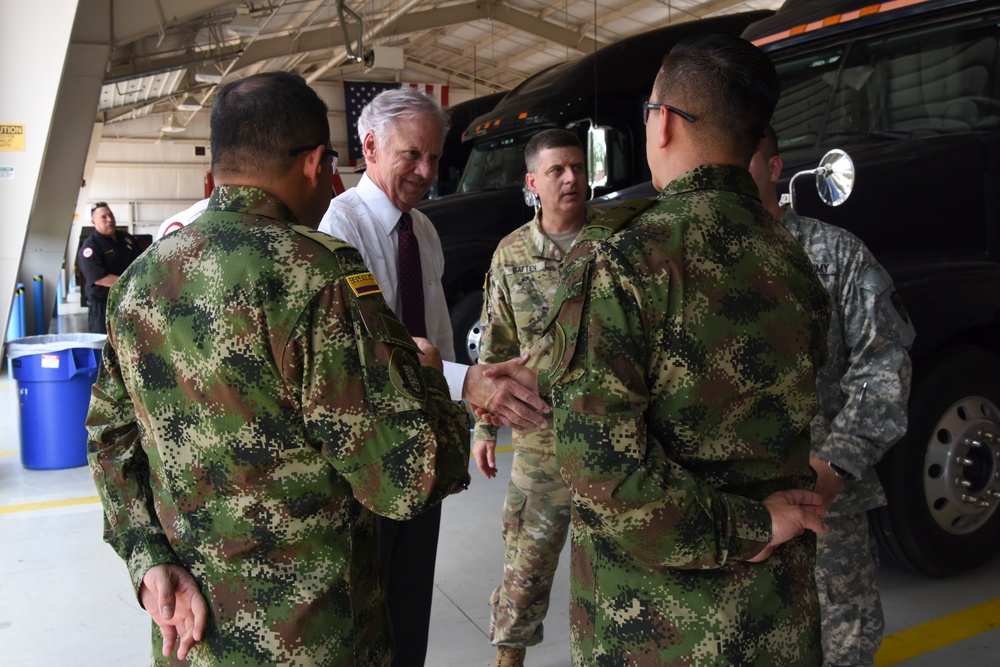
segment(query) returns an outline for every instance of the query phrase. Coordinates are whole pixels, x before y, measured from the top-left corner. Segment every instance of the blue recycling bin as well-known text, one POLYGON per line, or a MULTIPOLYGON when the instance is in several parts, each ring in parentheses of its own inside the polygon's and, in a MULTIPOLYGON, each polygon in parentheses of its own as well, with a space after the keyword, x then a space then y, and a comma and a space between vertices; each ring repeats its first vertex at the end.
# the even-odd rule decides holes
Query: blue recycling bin
POLYGON ((64 469, 86 465, 87 459, 85 423, 93 384, 97 374, 106 335, 75 333, 24 337, 8 342, 9 364, 18 389, 22 464, 25 468, 40 470, 64 469))

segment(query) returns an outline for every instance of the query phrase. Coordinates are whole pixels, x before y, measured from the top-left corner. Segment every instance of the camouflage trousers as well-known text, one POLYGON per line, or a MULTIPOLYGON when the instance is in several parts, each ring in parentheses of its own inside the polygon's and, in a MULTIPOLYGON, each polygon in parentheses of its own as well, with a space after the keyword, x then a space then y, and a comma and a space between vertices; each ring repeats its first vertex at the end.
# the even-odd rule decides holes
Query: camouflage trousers
POLYGON ((877 547, 870 533, 866 512, 828 516, 823 519, 829 528, 828 533, 817 539, 816 580, 822 620, 822 640, 825 666, 871 667, 882 640, 884 625, 882 609, 876 583, 876 573, 878 562, 877 547))
POLYGON ((555 455, 514 451, 511 476, 502 515, 502 525, 505 554, 504 570, 502 584, 491 594, 490 603, 492 607, 490 640, 493 645, 531 646, 540 642, 544 636, 542 622, 548 610, 551 587, 561 551, 568 535, 571 516, 570 494, 561 477, 555 455))

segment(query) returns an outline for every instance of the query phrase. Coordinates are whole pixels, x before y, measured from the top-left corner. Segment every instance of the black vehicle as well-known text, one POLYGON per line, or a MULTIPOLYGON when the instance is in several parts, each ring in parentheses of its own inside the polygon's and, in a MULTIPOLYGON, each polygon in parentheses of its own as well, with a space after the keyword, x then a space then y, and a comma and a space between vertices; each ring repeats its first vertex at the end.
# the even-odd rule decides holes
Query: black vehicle
POLYGON ((445 259, 444 290, 449 302, 458 361, 475 362, 484 277, 497 244, 507 234, 532 218, 535 212, 524 195, 524 146, 532 136, 545 128, 568 128, 579 132, 583 145, 587 146, 592 197, 648 180, 641 104, 647 100, 663 57, 677 41, 689 35, 715 33, 738 34, 752 22, 769 16, 772 12, 751 12, 677 24, 630 37, 577 60, 557 65, 534 75, 508 93, 493 111, 472 121, 463 136, 473 149, 456 193, 422 203, 417 207, 432 220, 441 238, 445 259))
POLYGON ((815 166, 827 149, 842 148, 855 161, 855 190, 842 206, 828 207, 819 202, 815 190, 796 180, 796 210, 848 229, 861 237, 892 276, 918 333, 913 348, 914 378, 909 407, 910 430, 878 466, 890 504, 871 513, 882 554, 901 566, 932 576, 945 576, 986 563, 1000 547, 1000 315, 1000 1, 916 0, 897 10, 865 0, 841 3, 789 0, 776 15, 750 27, 743 35, 770 54, 779 72, 783 93, 774 117, 787 176, 815 166))
POLYGON ((457 191, 463 171, 472 150, 471 144, 462 140, 464 130, 472 120, 492 110, 508 92, 504 91, 480 96, 446 108, 451 120, 451 126, 445 138, 442 154, 438 168, 438 177, 428 193, 428 198, 433 199, 448 195, 457 191))

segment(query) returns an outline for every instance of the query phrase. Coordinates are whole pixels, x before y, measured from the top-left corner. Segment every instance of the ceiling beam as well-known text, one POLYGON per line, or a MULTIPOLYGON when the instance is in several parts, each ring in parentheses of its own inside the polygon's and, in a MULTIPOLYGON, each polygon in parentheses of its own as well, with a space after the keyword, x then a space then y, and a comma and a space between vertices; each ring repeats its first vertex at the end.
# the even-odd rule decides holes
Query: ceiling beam
POLYGON ((494 92, 510 89, 509 87, 483 77, 469 74, 452 68, 443 67, 420 59, 406 56, 406 67, 429 75, 438 78, 445 78, 450 85, 454 82, 460 82, 471 88, 481 86, 488 88, 494 92))
POLYGON ((104 84, 137 78, 174 70, 188 68, 239 56, 244 48, 240 45, 208 50, 202 52, 194 51, 185 54, 160 58, 145 58, 122 64, 111 66, 103 80, 104 84))
POLYGON ((120 0, 111 4, 112 49, 151 35, 161 34, 169 28, 202 17, 211 12, 232 4, 232 0, 120 0))
MULTIPOLYGON (((432 30, 479 20, 495 20, 565 46, 587 53, 604 45, 574 31, 563 28, 545 20, 495 1, 487 2, 475 2, 416 12, 410 12, 400 17, 386 34, 399 35, 432 30)), ((343 30, 338 26, 325 28, 272 38, 259 38, 246 49, 237 66, 239 68, 261 60, 284 57, 307 51, 317 51, 345 46, 343 30)))

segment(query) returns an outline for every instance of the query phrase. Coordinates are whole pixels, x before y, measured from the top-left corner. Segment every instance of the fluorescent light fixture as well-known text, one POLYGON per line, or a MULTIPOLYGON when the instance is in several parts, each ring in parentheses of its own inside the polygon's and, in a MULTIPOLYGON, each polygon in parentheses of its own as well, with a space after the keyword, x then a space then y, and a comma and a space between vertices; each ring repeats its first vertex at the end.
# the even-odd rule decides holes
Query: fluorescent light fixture
POLYGON ((248 15, 237 15, 226 27, 227 32, 239 37, 254 37, 258 35, 260 31, 260 27, 257 20, 248 15))
POLYGON ((217 85, 221 83, 222 75, 220 74, 204 73, 200 72, 195 74, 195 81, 199 83, 204 83, 217 85))
POLYGON ((203 108, 201 103, 191 94, 185 94, 182 98, 180 103, 175 107, 179 110, 186 111, 197 111, 203 108))
POLYGON ((159 129, 163 133, 175 134, 186 131, 186 127, 176 124, 174 114, 168 115, 167 123, 159 129))

